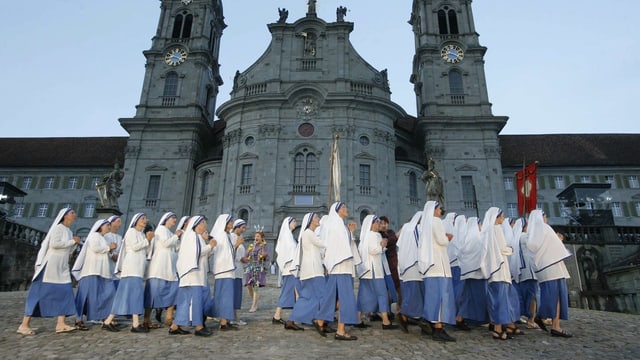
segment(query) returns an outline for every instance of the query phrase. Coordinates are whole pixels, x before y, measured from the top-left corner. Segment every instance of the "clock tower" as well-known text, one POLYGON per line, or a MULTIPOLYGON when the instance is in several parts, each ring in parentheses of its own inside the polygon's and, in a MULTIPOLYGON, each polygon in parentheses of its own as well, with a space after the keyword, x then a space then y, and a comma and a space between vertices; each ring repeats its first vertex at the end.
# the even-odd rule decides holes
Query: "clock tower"
POLYGON ((424 132, 425 160, 431 159, 444 184, 445 210, 463 214, 476 216, 476 205, 480 215, 490 206, 504 207, 504 189, 498 135, 508 118, 503 116, 494 116, 491 111, 484 69, 484 55, 487 49, 479 44, 472 13, 471 0, 414 0, 410 22, 415 38, 415 51, 411 78, 416 96, 418 122, 424 132))
POLYGON ((221 0, 161 0, 159 22, 150 49, 143 52, 146 59, 144 80, 140 100, 134 117, 118 119, 130 136, 126 147, 123 184, 124 193, 120 200, 120 206, 124 213, 129 216, 136 212, 145 212, 153 224, 165 211, 173 211, 179 214, 188 213, 191 207, 191 197, 194 180, 194 164, 204 156, 205 149, 212 132, 218 90, 222 82, 219 72, 219 48, 222 32, 225 27, 221 0))

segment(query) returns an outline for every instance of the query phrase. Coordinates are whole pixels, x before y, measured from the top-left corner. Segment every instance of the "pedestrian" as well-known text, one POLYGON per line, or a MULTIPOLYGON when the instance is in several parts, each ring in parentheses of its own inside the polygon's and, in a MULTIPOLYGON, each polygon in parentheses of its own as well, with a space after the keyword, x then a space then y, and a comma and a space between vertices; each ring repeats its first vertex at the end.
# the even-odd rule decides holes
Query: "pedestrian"
POLYGON ((35 272, 26 298, 24 316, 21 324, 16 332, 23 335, 34 335, 35 331, 30 326, 31 317, 57 317, 55 333, 63 333, 72 331, 77 329, 65 323, 65 317, 75 315, 76 311, 69 267, 69 255, 80 241, 80 237, 74 236, 70 228, 77 218, 75 211, 70 208, 64 208, 59 211, 41 245, 35 265, 35 272))
POLYGON ((244 244, 244 239, 243 235, 246 230, 246 221, 242 219, 238 219, 234 221, 232 230, 230 234, 231 241, 234 245, 235 263, 234 294, 234 320, 230 322, 233 325, 246 325, 247 323, 239 318, 238 312, 241 308, 242 304, 243 280, 244 276, 245 265, 248 261, 244 244))
POLYGON ((244 284, 248 289, 249 294, 252 299, 252 305, 249 312, 255 312, 258 310, 259 288, 266 286, 266 268, 269 258, 269 249, 262 228, 258 227, 254 233, 254 241, 248 245, 245 260, 248 263, 245 272, 244 284))
POLYGON ((210 316, 220 318, 220 323, 219 330, 226 331, 233 329, 229 322, 235 318, 234 307, 235 258, 234 249, 234 245, 231 241, 229 234, 233 226, 234 220, 232 216, 228 214, 223 214, 218 216, 214 224, 210 234, 217 243, 213 250, 213 267, 212 272, 215 279, 212 311, 210 316))
POLYGON ((402 301, 398 318, 398 322, 403 332, 408 333, 408 321, 410 318, 415 320, 422 318, 424 306, 424 286, 423 279, 418 267, 418 250, 420 222, 422 215, 422 211, 418 211, 409 222, 404 224, 400 231, 397 244, 398 250, 398 272, 401 284, 402 301))
POLYGON ((458 317, 471 320, 483 324, 489 322, 488 303, 488 282, 489 274, 485 274, 483 265, 486 260, 486 247, 483 238, 481 237, 482 221, 476 217, 470 217, 467 221, 466 232, 459 245, 458 261, 460 266, 461 280, 463 284, 459 302, 458 317))
POLYGON ((108 220, 110 223, 110 231, 106 234, 104 236, 108 243, 113 243, 117 245, 109 252, 109 258, 110 274, 112 275, 114 286, 117 290, 119 283, 119 275, 116 274, 116 266, 118 258, 118 254, 120 253, 123 237, 118 232, 122 224, 122 218, 118 215, 113 215, 108 218, 108 220))
POLYGON ((287 324, 282 318, 281 313, 283 309, 292 309, 295 304, 300 280, 291 273, 293 260, 295 255, 295 251, 298 244, 292 233, 293 229, 297 228, 297 221, 292 217, 287 217, 282 221, 277 240, 277 244, 275 250, 277 255, 276 260, 282 273, 282 286, 276 309, 272 321, 273 324, 283 324, 286 329, 287 324))

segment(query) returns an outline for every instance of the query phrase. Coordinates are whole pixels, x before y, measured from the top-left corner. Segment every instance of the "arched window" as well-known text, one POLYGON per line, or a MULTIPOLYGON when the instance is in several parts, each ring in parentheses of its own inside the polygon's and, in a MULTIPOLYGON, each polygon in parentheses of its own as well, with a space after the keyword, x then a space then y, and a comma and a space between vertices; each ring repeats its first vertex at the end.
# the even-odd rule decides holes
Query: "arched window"
POLYGON ((411 199, 415 199, 418 197, 417 186, 417 176, 415 172, 410 170, 409 175, 409 195, 411 199))
POLYGON ((455 10, 444 7, 444 9, 439 10, 437 14, 438 18, 439 34, 459 34, 459 31, 457 21, 457 16, 455 10))
POLYGON ((189 14, 185 11, 181 14, 176 15, 174 21, 174 25, 172 33, 172 38, 176 39, 181 38, 188 38, 190 37, 193 20, 193 15, 189 14))
POLYGON ((246 221, 247 223, 249 220, 249 213, 247 209, 240 209, 238 212, 238 219, 242 219, 246 221))
POLYGON ((163 91, 163 96, 177 96, 178 82, 178 75, 177 73, 172 71, 167 74, 165 78, 164 90, 163 91))
POLYGON ((464 89, 463 84, 462 75, 460 71, 456 69, 454 69, 449 72, 448 78, 449 76, 449 80, 450 94, 459 95, 465 94, 464 93, 464 89))
POLYGON ((369 211, 370 210, 365 209, 360 212, 360 223, 362 224, 364 220, 365 217, 370 214, 369 211))
POLYGON ((316 157, 314 153, 297 153, 294 158, 294 184, 302 185, 305 184, 316 184, 316 157))
POLYGON ((206 197, 208 193, 209 184, 209 180, 211 176, 211 172, 208 170, 202 172, 201 177, 200 197, 206 197))

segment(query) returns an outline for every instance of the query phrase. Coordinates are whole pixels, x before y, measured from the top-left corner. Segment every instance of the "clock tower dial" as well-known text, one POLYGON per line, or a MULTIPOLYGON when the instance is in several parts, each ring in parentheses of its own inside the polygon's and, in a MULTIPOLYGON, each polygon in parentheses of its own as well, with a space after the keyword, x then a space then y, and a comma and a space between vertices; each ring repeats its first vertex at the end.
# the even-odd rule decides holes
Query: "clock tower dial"
POLYGON ((446 44, 441 50, 441 58, 446 62, 453 64, 458 63, 463 60, 464 56, 464 50, 459 46, 455 44, 446 44))
POLYGON ((165 63, 168 65, 172 66, 176 66, 181 64, 185 62, 187 58, 187 51, 181 48, 175 48, 168 51, 165 57, 165 63))

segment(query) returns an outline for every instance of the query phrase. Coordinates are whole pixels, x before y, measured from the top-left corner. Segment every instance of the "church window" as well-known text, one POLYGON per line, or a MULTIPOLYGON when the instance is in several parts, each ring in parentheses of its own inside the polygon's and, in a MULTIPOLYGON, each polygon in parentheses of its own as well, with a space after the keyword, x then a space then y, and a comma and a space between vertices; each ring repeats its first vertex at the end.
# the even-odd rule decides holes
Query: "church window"
POLYGON ((476 208, 476 200, 475 187, 473 183, 473 179, 472 176, 461 176, 462 197, 464 206, 466 208, 476 208))
POLYGON ((603 178, 605 178, 605 182, 611 185, 611 188, 614 189, 616 188, 616 185, 614 176, 610 175, 607 175, 603 178))
POLYGON ((417 176, 415 172, 410 170, 409 175, 409 195, 411 204, 416 205, 418 205, 418 197, 417 176))
POLYGON ((514 190, 514 178, 512 177, 504 177, 504 186, 505 190, 514 190))
POLYGON ((580 182, 583 183, 591 183, 591 176, 580 176, 580 182))
POLYGON ((31 187, 33 180, 34 179, 30 176, 27 176, 23 178, 22 187, 23 190, 29 190, 31 187))
POLYGON ((369 210, 365 210, 367 209, 360 211, 360 223, 362 224, 363 220, 364 222, 365 217, 369 215, 370 214, 369 210))
POLYGON ((78 178, 77 176, 73 176, 68 179, 68 184, 67 188, 70 189, 77 189, 78 183, 78 178))
POLYGON ((360 194, 365 195, 371 195, 371 169, 370 165, 366 164, 359 164, 359 176, 360 194))
POLYGON ((161 176, 159 175, 150 175, 147 189, 146 198, 146 199, 151 200, 155 200, 159 199, 160 192, 160 188, 161 176))
POLYGON ((241 185, 251 185, 253 181, 252 177, 253 169, 253 165, 251 164, 245 164, 242 166, 241 181, 241 185))
POLYGON ((238 211, 238 219, 241 219, 248 223, 249 220, 249 214, 248 210, 243 208, 238 211))
POLYGON ((202 172, 201 179, 200 196, 202 200, 202 198, 207 196, 208 192, 209 185, 209 181, 211 173, 207 170, 202 172))
POLYGON ((640 216, 640 201, 636 201, 634 204, 636 213, 636 216, 640 216))
POLYGON ((360 144, 364 146, 368 146, 370 142, 369 138, 366 136, 364 135, 359 138, 359 140, 360 144))
POLYGON ((52 176, 48 176, 50 177, 46 177, 44 187, 44 189, 53 189, 54 187, 55 182, 55 178, 52 176))
POLYGON ((517 203, 509 203, 508 202, 506 211, 507 217, 512 218, 517 218, 518 216, 517 203))
POLYGON ((178 75, 176 72, 172 71, 166 75, 165 80, 163 95, 164 96, 177 96, 178 82, 178 75))
POLYGON ((460 71, 456 69, 449 71, 449 77, 448 75, 449 80, 450 94, 457 95, 465 94, 464 93, 464 91, 462 75, 460 71))
POLYGON ((24 215, 25 204, 21 203, 20 204, 16 204, 13 208, 13 216, 17 218, 25 216, 24 215))
POLYGON ((174 25, 172 34, 172 38, 176 39, 181 38, 188 38, 190 37, 193 20, 193 15, 189 14, 186 11, 181 14, 177 15, 174 20, 174 25))
POLYGON ((299 153, 295 155, 294 162, 294 184, 299 185, 306 185, 315 184, 316 180, 316 157, 314 153, 299 153))
POLYGON ((459 34, 459 32, 457 20, 457 16, 455 10, 449 8, 446 5, 443 9, 439 10, 437 14, 438 18, 439 32, 441 35, 450 34, 459 34))
POLYGON ((566 185, 565 186, 565 181, 564 176, 554 176, 554 180, 555 188, 558 189, 564 189, 566 185))
POLYGON ((96 207, 95 203, 87 203, 85 206, 84 213, 84 217, 87 218, 91 218, 94 216, 96 207))
POLYGON ((47 217, 48 213, 49 204, 47 203, 40 203, 38 209, 36 217, 47 217))

